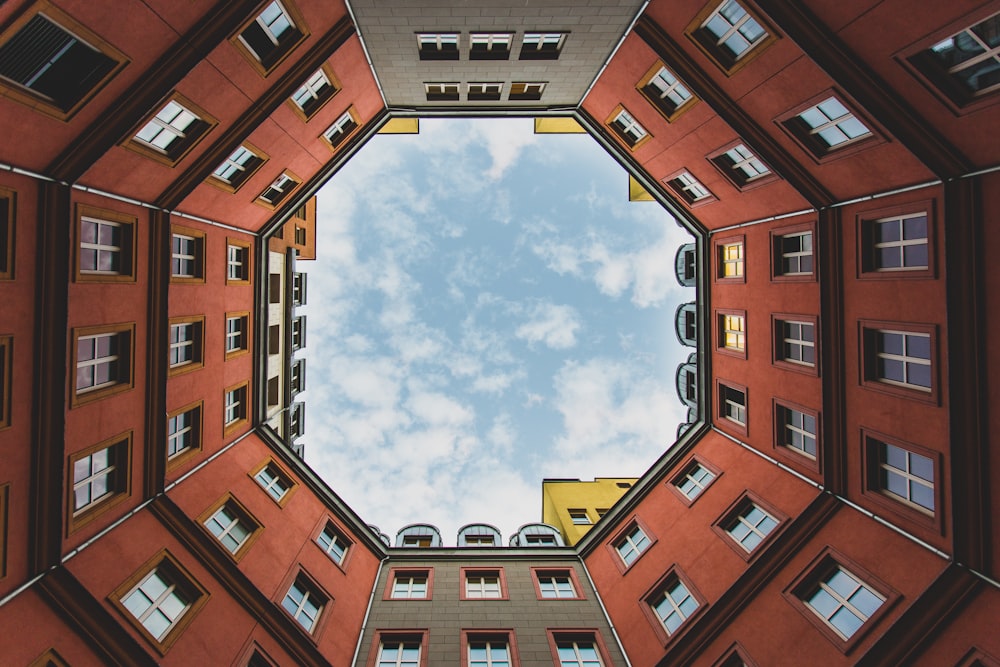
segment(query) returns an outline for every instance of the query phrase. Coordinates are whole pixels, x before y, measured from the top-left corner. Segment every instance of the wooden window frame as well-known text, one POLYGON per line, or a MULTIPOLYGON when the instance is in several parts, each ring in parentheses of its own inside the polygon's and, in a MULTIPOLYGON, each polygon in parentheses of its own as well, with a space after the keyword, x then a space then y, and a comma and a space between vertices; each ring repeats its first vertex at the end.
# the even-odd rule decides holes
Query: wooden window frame
POLYGON ((633 152, 649 141, 653 136, 645 126, 641 124, 635 116, 622 105, 618 104, 605 121, 605 126, 616 141, 630 151, 633 152), (613 123, 622 112, 628 114, 639 127, 645 132, 644 136, 635 141, 635 143, 629 143, 624 134, 615 128, 613 123))
POLYGON ((204 405, 202 400, 198 400, 169 412, 167 416, 167 441, 165 445, 166 457, 166 471, 171 471, 183 465, 187 460, 200 454, 203 450, 204 405), (171 456, 169 454, 169 420, 191 410, 197 410, 195 422, 192 426, 194 444, 171 456))
POLYGON ((196 520, 201 529, 234 561, 239 563, 262 533, 264 528, 262 524, 233 494, 229 492, 200 514, 196 520), (214 516, 217 511, 224 507, 229 507, 231 512, 237 515, 239 521, 244 522, 253 528, 242 545, 234 552, 229 551, 206 526, 206 522, 214 516))
POLYGON ((73 328, 71 332, 70 369, 69 387, 70 393, 70 407, 73 408, 112 396, 119 393, 133 390, 135 383, 135 370, 136 324, 131 322, 117 324, 80 327, 73 328), (128 379, 105 387, 79 393, 76 387, 75 382, 78 359, 78 341, 82 336, 109 335, 116 335, 127 334, 128 339, 127 348, 127 355, 128 371, 120 375, 127 375, 128 379))
POLYGON ((861 280, 922 280, 937 278, 936 207, 936 200, 927 199, 909 203, 861 211, 855 215, 856 233, 856 277, 861 280), (928 266, 924 269, 879 270, 875 268, 870 255, 873 249, 871 230, 873 224, 885 219, 924 212, 927 219, 927 236, 928 266))
POLYGON ((6 577, 8 560, 9 518, 10 490, 11 482, 0 484, 0 582, 6 577))
POLYGON ((678 75, 661 60, 657 60, 647 71, 635 86, 636 90, 653 106, 668 123, 674 122, 683 114, 696 105, 700 98, 694 92, 678 75), (666 69, 690 93, 690 97, 671 111, 667 109, 662 97, 653 95, 648 89, 652 81, 661 69, 666 69))
POLYGON ((13 335, 2 335, 0 339, 0 430, 10 427, 12 422, 11 412, 13 407, 12 398, 14 369, 13 368, 13 335))
POLYGON ((262 190, 254 200, 254 203, 267 209, 273 211, 277 210, 285 203, 290 200, 294 194, 303 184, 303 180, 286 168, 279 174, 277 178, 273 179, 269 185, 262 190), (295 182, 295 185, 290 189, 286 191, 282 191, 282 196, 276 203, 272 203, 267 200, 263 199, 263 196, 281 177, 285 177, 295 182))
POLYGON ((78 203, 75 207, 74 244, 74 282, 83 283, 136 283, 137 240, 138 220, 135 216, 78 203), (84 217, 117 224, 122 230, 123 244, 120 250, 121 263, 129 270, 115 274, 98 272, 84 272, 82 268, 82 226, 84 217))
POLYGON ((460 576, 459 599, 463 601, 505 601, 510 599, 508 589, 504 566, 489 567, 477 566, 467 566, 465 567, 460 567, 460 576), (495 572, 498 579, 500 596, 495 598, 487 597, 469 597, 467 591, 467 577, 470 575, 475 576, 479 575, 483 576, 487 576, 495 572))
POLYGON ((946 481, 944 477, 945 461, 942 453, 900 439, 863 426, 860 433, 863 456, 862 469, 861 496, 878 507, 937 534, 944 535, 945 525, 945 503, 947 497, 944 492, 946 481), (935 507, 932 513, 918 509, 888 493, 880 483, 880 444, 887 444, 930 459, 934 468, 934 497, 935 507))
POLYGON ((251 408, 250 404, 252 397, 250 393, 249 380, 235 384, 225 388, 223 394, 223 434, 225 438, 238 430, 248 425, 250 421, 251 412, 251 408), (226 397, 229 393, 243 389, 244 393, 242 404, 242 415, 237 419, 231 423, 225 423, 226 397))
MULTIPOLYGON (((259 75, 266 78, 276 70, 286 58, 300 46, 311 34, 301 13, 291 0, 278 0, 280 5, 288 15, 294 28, 298 33, 298 37, 284 45, 275 57, 274 62, 266 65, 254 51, 241 38, 242 34, 260 17, 260 12, 255 12, 253 16, 245 22, 229 37, 229 41, 237 51, 259 75)), ((259 8, 261 12, 273 3, 266 1, 259 8)))
POLYGON ((83 449, 69 454, 67 458, 67 491, 66 498, 67 536, 90 523, 110 509, 118 505, 132 495, 133 431, 126 431, 83 449), (79 510, 75 508, 73 467, 77 460, 114 446, 121 448, 113 452, 115 470, 119 473, 115 491, 79 510))
POLYGON ((353 136, 360 130, 361 124, 359 114, 354 106, 350 105, 341 113, 337 115, 335 121, 340 120, 343 116, 348 115, 354 125, 346 132, 340 133, 339 138, 336 142, 331 141, 327 136, 327 132, 332 128, 332 124, 323 131, 319 137, 327 146, 331 151, 335 153, 353 136))
POLYGON ((204 314, 195 316, 180 316, 169 318, 168 322, 171 330, 174 325, 194 325, 193 352, 193 359, 189 362, 177 365, 170 365, 168 360, 168 377, 172 377, 203 368, 205 359, 205 341, 206 335, 204 314))

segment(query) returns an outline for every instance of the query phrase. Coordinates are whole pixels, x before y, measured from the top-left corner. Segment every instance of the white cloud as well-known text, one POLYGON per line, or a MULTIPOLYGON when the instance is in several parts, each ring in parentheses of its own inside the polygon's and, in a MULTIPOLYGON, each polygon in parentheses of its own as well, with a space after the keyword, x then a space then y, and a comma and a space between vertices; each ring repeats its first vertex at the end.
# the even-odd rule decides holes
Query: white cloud
POLYGON ((515 336, 531 344, 540 342, 551 348, 560 350, 572 348, 576 345, 576 332, 581 326, 576 310, 570 306, 547 303, 538 303, 533 306, 529 315, 530 319, 515 330, 515 336))

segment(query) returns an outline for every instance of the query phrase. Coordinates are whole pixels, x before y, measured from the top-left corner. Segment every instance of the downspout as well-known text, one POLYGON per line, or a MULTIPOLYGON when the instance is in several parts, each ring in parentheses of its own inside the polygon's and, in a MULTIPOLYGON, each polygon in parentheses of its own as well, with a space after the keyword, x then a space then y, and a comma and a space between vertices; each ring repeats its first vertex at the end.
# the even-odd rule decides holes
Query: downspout
POLYGON ((368 621, 374 598, 377 589, 381 571, 385 563, 389 558, 388 554, 380 560, 376 575, 370 595, 366 611, 360 631, 354 655, 352 659, 351 666, 356 667, 368 621))
POLYGON ((631 667, 632 664, 629 659, 622 642, 617 632, 614 624, 605 606, 583 559, 578 553, 577 556, 593 592, 606 619, 616 643, 625 661, 626 667, 631 667))

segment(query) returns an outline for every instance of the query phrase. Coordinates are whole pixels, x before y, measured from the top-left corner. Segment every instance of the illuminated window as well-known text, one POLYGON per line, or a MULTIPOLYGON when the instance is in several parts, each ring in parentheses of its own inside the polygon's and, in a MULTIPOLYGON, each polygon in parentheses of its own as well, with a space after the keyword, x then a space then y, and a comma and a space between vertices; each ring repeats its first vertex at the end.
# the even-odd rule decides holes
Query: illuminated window
POLYGON ((736 351, 740 353, 745 353, 746 347, 746 325, 745 316, 732 314, 719 314, 719 345, 726 349, 736 351))
POLYGON ((720 253, 719 262, 720 270, 719 275, 720 279, 741 278, 744 276, 744 247, 742 242, 726 243, 720 246, 720 253))

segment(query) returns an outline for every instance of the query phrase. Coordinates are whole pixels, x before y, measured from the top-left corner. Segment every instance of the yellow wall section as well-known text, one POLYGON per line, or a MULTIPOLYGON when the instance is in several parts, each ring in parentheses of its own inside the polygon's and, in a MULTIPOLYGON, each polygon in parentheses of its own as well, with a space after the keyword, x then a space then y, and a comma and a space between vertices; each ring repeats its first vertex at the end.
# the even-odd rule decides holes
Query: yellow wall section
POLYGON ((607 510, 635 483, 636 478, 596 478, 592 481, 582 481, 574 479, 553 479, 543 480, 542 488, 543 494, 542 521, 559 529, 567 545, 575 545, 599 519, 598 509, 607 510), (584 509, 591 524, 574 524, 569 514, 569 509, 584 509))

